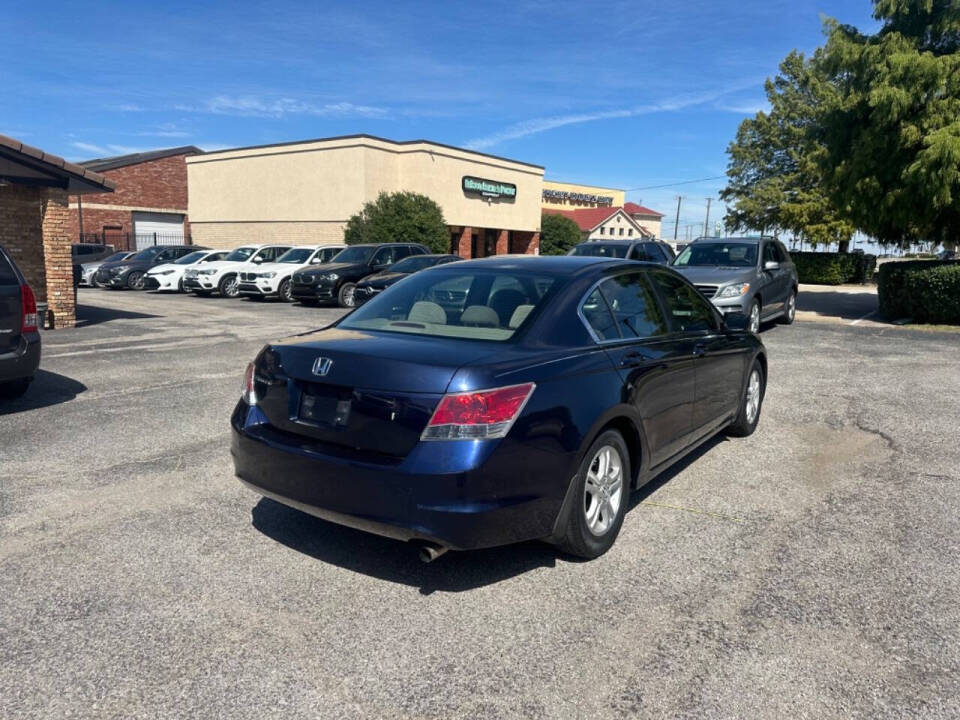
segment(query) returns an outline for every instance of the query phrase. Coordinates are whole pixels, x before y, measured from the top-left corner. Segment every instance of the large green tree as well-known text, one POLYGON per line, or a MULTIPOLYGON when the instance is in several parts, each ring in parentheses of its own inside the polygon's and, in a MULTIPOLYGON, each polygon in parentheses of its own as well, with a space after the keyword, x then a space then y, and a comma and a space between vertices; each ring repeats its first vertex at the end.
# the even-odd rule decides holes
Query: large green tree
POLYGON ((569 218, 555 214, 543 214, 541 219, 540 250, 541 255, 564 255, 576 245, 582 241, 583 236, 577 224, 569 218))
POLYGON ((826 151, 821 161, 834 206, 842 207, 856 225, 881 241, 902 244, 917 240, 950 241, 960 236, 960 3, 955 0, 874 0, 874 17, 883 23, 877 34, 868 35, 834 21, 827 21, 828 42, 814 58, 819 70, 836 89, 822 115, 822 140, 826 151))
POLYGON ((349 218, 345 231, 345 244, 400 242, 412 242, 424 244, 435 253, 449 253, 450 234, 439 205, 426 195, 403 191, 392 193, 380 193, 374 201, 366 203, 360 212, 349 218))
POLYGON ((770 110, 744 120, 739 127, 735 141, 729 145, 728 185, 719 195, 729 205, 724 224, 731 230, 755 229, 770 233, 788 232, 814 245, 836 242, 845 249, 855 229, 827 194, 821 164, 825 149, 819 137, 818 124, 825 98, 833 90, 819 75, 814 64, 798 52, 791 52, 780 65, 778 76, 764 84, 770 110))

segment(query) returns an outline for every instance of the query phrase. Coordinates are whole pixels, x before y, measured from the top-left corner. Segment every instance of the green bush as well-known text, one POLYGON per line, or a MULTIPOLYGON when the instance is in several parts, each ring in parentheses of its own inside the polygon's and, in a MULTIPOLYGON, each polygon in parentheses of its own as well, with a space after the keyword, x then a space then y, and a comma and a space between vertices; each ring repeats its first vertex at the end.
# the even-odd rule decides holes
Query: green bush
POLYGON ((374 201, 365 203, 360 212, 349 218, 345 229, 344 240, 347 245, 362 243, 410 242, 424 244, 434 253, 446 253, 450 251, 450 234, 439 205, 426 195, 402 191, 393 193, 381 192, 374 201))
POLYGON ((583 236, 577 224, 572 220, 564 216, 544 213, 541 219, 540 255, 564 255, 583 240, 583 236))
POLYGON ((796 266, 800 283, 835 285, 847 283, 863 283, 872 279, 876 265, 876 256, 860 253, 804 252, 791 252, 790 255, 796 266))
POLYGON ((960 324, 960 262, 952 261, 941 262, 933 261, 909 261, 905 262, 890 262, 881 266, 878 276, 879 310, 889 320, 909 318, 916 322, 960 324))

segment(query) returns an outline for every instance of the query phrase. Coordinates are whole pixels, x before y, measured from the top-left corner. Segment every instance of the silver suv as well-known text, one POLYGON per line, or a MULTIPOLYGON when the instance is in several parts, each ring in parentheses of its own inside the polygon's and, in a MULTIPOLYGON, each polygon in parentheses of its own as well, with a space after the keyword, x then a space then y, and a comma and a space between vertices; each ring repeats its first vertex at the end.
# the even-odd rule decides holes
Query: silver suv
POLYGON ((774 238, 764 237, 743 237, 739 238, 700 238, 685 248, 672 263, 673 267, 687 278, 724 314, 739 312, 747 316, 749 331, 758 332, 761 322, 779 318, 786 324, 792 323, 795 317, 798 280, 796 268, 783 244, 774 238))

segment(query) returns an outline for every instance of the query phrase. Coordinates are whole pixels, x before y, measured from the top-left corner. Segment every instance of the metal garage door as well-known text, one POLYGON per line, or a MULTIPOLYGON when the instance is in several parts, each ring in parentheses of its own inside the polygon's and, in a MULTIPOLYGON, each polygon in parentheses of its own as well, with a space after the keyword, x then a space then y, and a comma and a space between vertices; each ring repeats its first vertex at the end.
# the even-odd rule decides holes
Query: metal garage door
POLYGON ((170 213, 157 213, 133 212, 133 224, 137 250, 156 245, 184 245, 183 215, 170 213))

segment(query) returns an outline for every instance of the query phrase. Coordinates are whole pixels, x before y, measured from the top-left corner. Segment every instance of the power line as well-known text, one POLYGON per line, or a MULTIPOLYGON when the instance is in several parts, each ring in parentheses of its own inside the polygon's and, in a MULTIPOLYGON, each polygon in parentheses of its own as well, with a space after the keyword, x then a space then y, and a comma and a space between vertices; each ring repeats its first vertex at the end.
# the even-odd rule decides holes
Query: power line
POLYGON ((727 176, 725 174, 720 176, 716 176, 672 183, 659 185, 630 188, 624 190, 627 192, 644 190, 665 188, 689 184, 724 178, 727 176))

